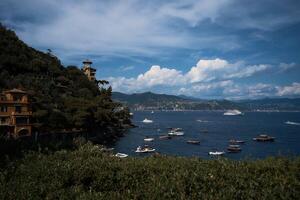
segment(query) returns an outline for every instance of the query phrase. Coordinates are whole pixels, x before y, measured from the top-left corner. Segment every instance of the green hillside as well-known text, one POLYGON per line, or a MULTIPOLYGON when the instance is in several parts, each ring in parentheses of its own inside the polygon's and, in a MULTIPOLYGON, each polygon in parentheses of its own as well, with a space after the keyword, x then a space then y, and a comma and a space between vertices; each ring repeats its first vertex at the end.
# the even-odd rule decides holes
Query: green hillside
POLYGON ((35 131, 43 132, 58 132, 62 130, 70 130, 74 128, 81 129, 91 132, 95 132, 102 139, 108 139, 116 137, 120 134, 119 130, 130 123, 129 114, 128 109, 122 107, 120 103, 113 102, 111 98, 111 88, 106 89, 101 86, 102 81, 97 84, 88 80, 86 76, 75 66, 64 67, 58 58, 50 53, 44 53, 36 50, 28 46, 18 38, 14 32, 0 25, 0 92, 7 89, 18 88, 25 90, 29 93, 32 104, 33 114, 32 122, 34 123, 35 131))
POLYGON ((0 168, 0 199, 193 199, 197 200, 202 199, 260 199, 300 199, 300 178, 299 174, 300 168, 300 158, 291 159, 287 158, 269 158, 264 160, 248 161, 235 161, 223 159, 213 160, 204 160, 196 158, 191 158, 160 156, 156 156, 141 158, 129 158, 121 159, 113 157, 109 154, 101 152, 99 147, 87 144, 74 151, 63 150, 48 154, 34 153, 28 154, 25 158, 9 164, 7 168, 0 168))

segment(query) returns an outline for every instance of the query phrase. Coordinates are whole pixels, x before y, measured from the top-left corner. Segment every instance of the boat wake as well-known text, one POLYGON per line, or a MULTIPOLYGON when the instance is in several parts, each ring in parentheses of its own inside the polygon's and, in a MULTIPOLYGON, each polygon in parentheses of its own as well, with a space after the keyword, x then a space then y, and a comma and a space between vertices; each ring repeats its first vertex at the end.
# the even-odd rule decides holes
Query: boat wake
POLYGON ((292 125, 296 125, 300 126, 300 123, 296 122, 289 121, 285 122, 285 124, 292 125))

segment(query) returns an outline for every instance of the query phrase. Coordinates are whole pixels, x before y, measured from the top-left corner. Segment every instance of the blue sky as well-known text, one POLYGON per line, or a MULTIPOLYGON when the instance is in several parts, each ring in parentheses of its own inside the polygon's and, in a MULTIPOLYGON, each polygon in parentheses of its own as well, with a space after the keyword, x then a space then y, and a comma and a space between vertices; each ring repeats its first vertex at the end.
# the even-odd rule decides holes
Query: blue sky
POLYGON ((180 94, 202 98, 224 98, 233 99, 279 97, 300 97, 300 0, 262 0, 258 1, 246 0, 164 0, 113 0, 109 1, 91 0, 82 1, 76 0, 71 1, 49 0, 1 0, 0 5, 0 22, 17 32, 17 35, 28 44, 40 50, 45 51, 49 48, 61 59, 64 65, 75 65, 80 67, 82 60, 87 58, 93 61, 93 65, 97 70, 97 79, 109 79, 114 91, 129 93, 150 91, 158 93, 180 94))

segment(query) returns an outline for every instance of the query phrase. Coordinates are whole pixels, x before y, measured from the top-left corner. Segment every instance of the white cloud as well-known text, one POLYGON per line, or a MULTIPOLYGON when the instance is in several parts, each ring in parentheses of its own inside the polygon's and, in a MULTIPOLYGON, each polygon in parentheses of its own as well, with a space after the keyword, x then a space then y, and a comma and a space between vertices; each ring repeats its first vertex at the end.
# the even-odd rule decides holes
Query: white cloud
POLYGON ((246 67, 236 72, 230 73, 232 74, 225 75, 226 78, 241 78, 248 77, 252 76, 252 75, 262 71, 264 71, 272 66, 270 65, 262 64, 260 65, 255 65, 246 67))
POLYGON ((277 89, 277 95, 280 96, 289 96, 300 95, 300 83, 295 82, 291 85, 287 86, 278 86, 277 89))
POLYGON ((215 58, 217 59, 207 60, 201 59, 195 66, 190 68, 190 70, 185 73, 181 71, 171 68, 163 67, 156 65, 152 66, 149 70, 142 74, 141 74, 134 78, 115 77, 103 78, 110 81, 114 90, 118 91, 129 92, 145 91, 157 86, 180 86, 181 88, 178 92, 184 93, 190 90, 189 93, 193 93, 207 90, 211 90, 228 87, 233 85, 233 79, 238 79, 251 76, 264 70, 268 69, 269 65, 261 65, 247 66, 244 62, 240 61, 235 63, 231 63, 226 60, 215 58))
POLYGON ((278 67, 279 67, 279 72, 284 72, 289 70, 295 67, 296 65, 296 63, 292 62, 294 63, 280 63, 278 67))

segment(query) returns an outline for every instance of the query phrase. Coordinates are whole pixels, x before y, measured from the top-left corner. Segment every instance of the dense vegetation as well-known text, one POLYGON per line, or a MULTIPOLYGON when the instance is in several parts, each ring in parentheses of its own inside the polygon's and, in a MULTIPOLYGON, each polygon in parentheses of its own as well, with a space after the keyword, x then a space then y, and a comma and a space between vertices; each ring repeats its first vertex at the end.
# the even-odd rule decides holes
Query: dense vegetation
POLYGON ((101 151, 99 147, 89 144, 85 144, 72 151, 63 150, 52 153, 29 153, 23 159, 10 163, 4 168, 0 169, 0 199, 300 199, 300 158, 295 159, 281 158, 270 158, 265 160, 249 161, 232 161, 224 159, 216 160, 204 160, 196 158, 167 157, 158 155, 145 158, 131 158, 119 159, 101 151))
POLYGON ((103 85, 106 81, 91 82, 87 78, 77 67, 73 66, 64 67, 56 56, 54 56, 51 52, 45 53, 36 50, 28 46, 19 39, 13 31, 7 29, 0 24, 0 92, 7 89, 18 88, 23 89, 29 92, 31 98, 33 113, 33 119, 34 127, 40 132, 58 132, 64 130, 71 130, 75 128, 89 132, 96 132, 99 137, 103 139, 110 139, 117 136, 122 128, 130 123, 129 113, 127 108, 122 107, 120 103, 113 102, 111 98, 112 89, 103 85))

